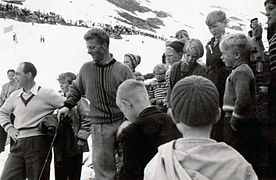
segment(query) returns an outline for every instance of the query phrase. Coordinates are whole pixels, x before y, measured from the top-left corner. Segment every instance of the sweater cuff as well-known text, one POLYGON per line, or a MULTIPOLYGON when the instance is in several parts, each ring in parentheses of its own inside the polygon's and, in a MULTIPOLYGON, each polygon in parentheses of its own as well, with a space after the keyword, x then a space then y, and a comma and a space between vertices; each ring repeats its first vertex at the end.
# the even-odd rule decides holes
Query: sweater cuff
POLYGON ((9 131, 7 130, 13 126, 13 125, 9 123, 10 124, 7 124, 4 128, 7 133, 9 131))
POLYGON ((64 107, 67 107, 70 111, 74 106, 73 105, 67 102, 64 102, 64 107))
POLYGON ((245 117, 241 115, 236 113, 233 111, 232 116, 237 118, 240 119, 244 119, 245 117))

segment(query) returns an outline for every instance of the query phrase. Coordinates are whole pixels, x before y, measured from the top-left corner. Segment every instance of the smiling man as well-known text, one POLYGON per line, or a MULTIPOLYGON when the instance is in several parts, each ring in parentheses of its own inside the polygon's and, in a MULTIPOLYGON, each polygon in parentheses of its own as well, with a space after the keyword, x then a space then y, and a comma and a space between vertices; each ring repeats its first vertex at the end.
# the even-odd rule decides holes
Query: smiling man
MULTIPOLYGON (((42 170, 43 165, 50 147, 50 140, 47 135, 39 130, 38 125, 46 115, 51 114, 56 109, 62 107, 65 99, 59 95, 53 90, 41 87, 34 81, 37 71, 34 65, 29 62, 24 62, 19 64, 16 70, 16 76, 15 78, 17 85, 20 89, 13 92, 4 103, 0 109, 0 124, 15 142, 10 149, 10 153, 6 161, 0 180, 11 180, 15 179, 19 180, 32 179, 38 179, 42 170), (10 113, 13 113, 15 117, 14 124, 11 123, 10 118, 10 113)), ((49 179, 51 157, 47 162, 40 180, 45 180, 49 179)))
POLYGON ((114 142, 116 133, 119 126, 122 123, 124 115, 116 104, 116 94, 118 86, 127 79, 133 79, 134 77, 132 72, 129 67, 111 57, 109 51, 109 38, 106 32, 99 28, 93 28, 85 34, 84 38, 86 41, 87 49, 93 60, 85 63, 81 68, 77 78, 72 85, 70 91, 64 104, 64 108, 60 109, 58 116, 65 115, 75 106, 82 96, 85 96, 90 102, 90 106, 91 110, 89 115, 91 119, 92 127, 91 125, 93 156, 93 162, 96 180, 111 180, 115 178, 115 159, 114 142))

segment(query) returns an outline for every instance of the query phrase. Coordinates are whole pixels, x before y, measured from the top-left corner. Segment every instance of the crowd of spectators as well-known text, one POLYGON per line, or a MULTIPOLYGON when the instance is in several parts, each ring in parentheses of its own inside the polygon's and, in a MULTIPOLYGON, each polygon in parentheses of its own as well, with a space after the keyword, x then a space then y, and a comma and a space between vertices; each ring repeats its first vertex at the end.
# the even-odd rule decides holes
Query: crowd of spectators
POLYGON ((99 26, 103 28, 109 34, 111 38, 120 39, 122 38, 121 35, 142 35, 157 39, 164 40, 165 40, 165 38, 152 33, 146 32, 139 30, 138 30, 133 27, 127 27, 123 25, 114 25, 102 23, 98 23, 90 21, 79 20, 73 21, 75 20, 65 20, 62 16, 57 14, 54 12, 45 13, 40 11, 41 10, 33 11, 32 11, 26 8, 20 8, 17 6, 10 3, 5 3, 7 4, 0 3, 0 18, 9 19, 14 19, 18 21, 25 22, 32 22, 32 24, 37 23, 58 24, 70 26, 74 26, 90 28, 95 26, 99 26))

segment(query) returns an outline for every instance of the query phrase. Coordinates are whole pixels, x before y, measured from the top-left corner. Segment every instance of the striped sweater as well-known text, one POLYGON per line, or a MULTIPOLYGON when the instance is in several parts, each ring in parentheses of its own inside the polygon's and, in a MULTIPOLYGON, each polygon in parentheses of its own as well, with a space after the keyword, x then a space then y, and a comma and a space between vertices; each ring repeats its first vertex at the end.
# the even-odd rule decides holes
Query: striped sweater
POLYGON ((270 58, 271 71, 276 71, 276 32, 269 41, 269 60, 270 58))
POLYGON ((90 106, 91 110, 89 114, 91 119, 91 123, 108 123, 123 119, 123 114, 117 106, 116 103, 116 94, 118 87, 121 83, 127 79, 135 78, 129 67, 114 59, 107 64, 103 65, 96 64, 93 60, 84 64, 81 68, 77 78, 73 83, 74 84, 70 87, 70 91, 66 101, 65 101, 64 105, 70 109, 75 106, 81 97, 81 96, 85 96, 90 102, 90 106))
POLYGON ((276 33, 274 33, 274 34, 270 40, 269 41, 269 55, 271 71, 270 80, 269 90, 270 104, 271 111, 274 113, 276 112, 276 33))
POLYGON ((149 91, 149 99, 152 100, 156 101, 157 100, 162 100, 164 104, 165 100, 166 102, 167 90, 167 84, 166 80, 165 80, 161 82, 157 82, 159 81, 155 80, 150 84, 149 91))

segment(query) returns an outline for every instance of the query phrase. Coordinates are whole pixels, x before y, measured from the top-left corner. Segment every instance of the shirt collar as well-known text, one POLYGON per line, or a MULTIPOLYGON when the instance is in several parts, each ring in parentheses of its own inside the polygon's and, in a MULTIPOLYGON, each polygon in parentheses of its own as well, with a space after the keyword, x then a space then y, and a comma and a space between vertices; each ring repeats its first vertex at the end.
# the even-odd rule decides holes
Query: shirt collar
MULTIPOLYGON (((35 95, 39 94, 38 93, 39 87, 35 82, 35 84, 30 90, 31 93, 35 95)), ((20 94, 19 92, 18 97, 20 97, 22 93, 26 93, 25 92, 22 87, 20 90, 20 94)))

